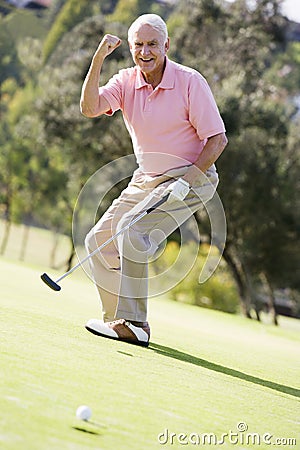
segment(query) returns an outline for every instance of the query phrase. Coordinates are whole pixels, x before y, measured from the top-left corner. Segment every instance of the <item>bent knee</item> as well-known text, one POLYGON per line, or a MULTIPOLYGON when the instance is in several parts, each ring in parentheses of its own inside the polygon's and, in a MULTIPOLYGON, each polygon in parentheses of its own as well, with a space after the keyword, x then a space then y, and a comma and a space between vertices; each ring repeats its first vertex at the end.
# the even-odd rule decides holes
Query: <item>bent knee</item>
POLYGON ((87 234, 84 241, 85 247, 88 251, 92 251, 95 248, 97 248, 96 242, 96 238, 95 234, 94 229, 91 229, 87 234))
MULTIPOLYGON (((98 262, 102 264, 106 269, 113 270, 118 270, 120 267, 120 259, 118 250, 115 246, 114 242, 109 243, 93 256, 93 260, 98 262)), ((94 252, 111 237, 104 236, 99 232, 93 229, 86 235, 85 242, 85 246, 88 253, 94 252)))

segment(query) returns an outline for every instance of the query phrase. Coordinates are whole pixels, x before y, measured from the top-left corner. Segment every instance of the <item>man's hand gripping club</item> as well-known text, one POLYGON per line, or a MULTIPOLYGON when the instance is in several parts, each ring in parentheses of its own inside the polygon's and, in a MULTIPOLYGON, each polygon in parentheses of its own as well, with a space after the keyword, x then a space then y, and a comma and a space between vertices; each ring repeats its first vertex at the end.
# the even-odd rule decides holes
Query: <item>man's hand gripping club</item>
POLYGON ((188 182, 181 178, 179 178, 179 179, 169 185, 165 190, 163 194, 164 195, 169 194, 167 201, 168 203, 172 203, 176 201, 183 201, 186 197, 188 194, 190 190, 190 186, 188 182))

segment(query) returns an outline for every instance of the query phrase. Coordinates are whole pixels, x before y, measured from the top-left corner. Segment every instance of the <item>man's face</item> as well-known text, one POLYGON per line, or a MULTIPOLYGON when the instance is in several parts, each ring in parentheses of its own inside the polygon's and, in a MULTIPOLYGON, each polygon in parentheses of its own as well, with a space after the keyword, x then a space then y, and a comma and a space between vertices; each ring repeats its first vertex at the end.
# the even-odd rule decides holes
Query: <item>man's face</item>
POLYGON ((165 57, 169 47, 169 39, 164 43, 164 37, 155 29, 149 25, 143 25, 134 33, 132 42, 129 43, 132 56, 135 63, 146 76, 159 74, 163 72, 165 57))

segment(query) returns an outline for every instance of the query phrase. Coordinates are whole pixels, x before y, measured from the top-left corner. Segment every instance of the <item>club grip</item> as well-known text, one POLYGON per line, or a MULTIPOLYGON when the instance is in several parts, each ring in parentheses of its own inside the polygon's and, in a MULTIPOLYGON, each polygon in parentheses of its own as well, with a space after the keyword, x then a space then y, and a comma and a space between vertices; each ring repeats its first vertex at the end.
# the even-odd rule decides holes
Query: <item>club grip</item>
POLYGON ((169 196, 169 193, 160 199, 158 202, 148 209, 147 210, 147 214, 148 214, 156 209, 164 203, 166 202, 169 196))

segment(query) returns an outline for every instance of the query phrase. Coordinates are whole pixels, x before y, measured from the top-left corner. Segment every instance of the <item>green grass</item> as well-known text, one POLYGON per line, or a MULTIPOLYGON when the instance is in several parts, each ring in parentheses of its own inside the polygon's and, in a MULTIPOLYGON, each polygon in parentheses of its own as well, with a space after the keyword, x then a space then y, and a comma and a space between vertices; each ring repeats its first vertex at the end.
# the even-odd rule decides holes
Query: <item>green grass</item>
POLYGON ((39 274, 45 270, 2 259, 0 265, 1 298, 1 383, 0 448, 7 450, 82 450, 103 449, 132 450, 167 448, 233 448, 238 449, 299 448, 299 359, 300 321, 280 317, 280 328, 235 316, 169 301, 165 297, 150 300, 151 346, 146 349, 99 338, 85 331, 84 324, 89 318, 99 316, 99 307, 94 287, 89 280, 75 274, 63 281, 61 293, 52 292, 40 281, 39 274), (177 440, 179 433, 192 434, 215 433, 220 440, 222 433, 236 432, 239 422, 247 423, 248 431, 239 435, 240 443, 210 446, 182 445, 177 440), (254 432, 262 435, 268 433, 280 438, 298 438, 297 446, 246 445, 241 442, 242 437, 254 432), (91 423, 76 420, 75 409, 82 404, 90 405, 93 413, 91 423), (156 437, 166 429, 177 434, 173 444, 160 445, 156 437))
MULTIPOLYGON (((50 262, 50 256, 53 250, 55 238, 57 238, 59 244, 55 253, 55 258, 54 265, 59 267, 64 264, 69 255, 70 249, 70 241, 68 237, 64 235, 55 235, 48 230, 35 227, 30 227, 29 232, 25 225, 21 224, 11 224, 9 237, 5 251, 5 257, 14 260, 20 260, 22 252, 22 243, 27 230, 28 232, 28 238, 23 257, 25 262, 43 266, 49 266, 50 262)), ((5 224, 3 220, 0 220, 0 237, 1 239, 5 232, 5 224)))

